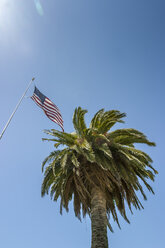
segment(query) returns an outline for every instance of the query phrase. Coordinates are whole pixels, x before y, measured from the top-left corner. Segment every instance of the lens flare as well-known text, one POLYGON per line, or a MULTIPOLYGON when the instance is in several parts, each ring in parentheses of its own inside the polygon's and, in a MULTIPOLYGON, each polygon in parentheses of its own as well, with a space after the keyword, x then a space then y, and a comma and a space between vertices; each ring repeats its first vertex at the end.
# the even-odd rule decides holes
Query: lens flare
POLYGON ((34 0, 34 1, 36 8, 37 11, 40 16, 43 16, 44 14, 43 8, 39 0, 34 0))

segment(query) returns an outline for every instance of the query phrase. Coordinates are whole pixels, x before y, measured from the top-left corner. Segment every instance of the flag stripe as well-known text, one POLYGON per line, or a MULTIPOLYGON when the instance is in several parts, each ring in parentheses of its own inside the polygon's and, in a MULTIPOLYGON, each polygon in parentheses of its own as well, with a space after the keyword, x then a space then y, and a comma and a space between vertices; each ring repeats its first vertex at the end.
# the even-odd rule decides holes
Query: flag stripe
POLYGON ((48 118, 52 120, 53 122, 58 123, 59 126, 63 127, 63 125, 57 121, 55 117, 53 116, 52 116, 45 111, 44 111, 48 118))
POLYGON ((58 119, 58 115, 54 114, 52 114, 52 110, 50 113, 47 109, 47 107, 45 111, 45 107, 41 102, 38 97, 38 96, 35 95, 35 96, 31 98, 35 100, 34 101, 38 104, 37 105, 43 109, 46 114, 47 111, 47 118, 50 114, 52 118, 50 119, 53 121, 57 123, 57 125, 59 121, 60 122, 60 126, 63 126, 63 121, 60 117, 60 119, 58 119))
POLYGON ((35 87, 35 90, 32 97, 31 98, 44 112, 48 118, 59 125, 62 129, 64 132, 63 125, 63 121, 62 116, 59 109, 58 108, 50 99, 45 96, 35 87))
POLYGON ((42 108, 42 105, 39 103, 38 103, 36 99, 31 97, 34 102, 41 108, 42 108))
POLYGON ((39 97, 35 94, 31 97, 34 98, 36 101, 37 99, 37 101, 42 107, 42 103, 39 97))
POLYGON ((59 109, 58 108, 54 103, 50 101, 50 99, 46 97, 46 99, 47 103, 51 105, 56 108, 59 113, 60 113, 59 109))
POLYGON ((44 106, 43 109, 44 110, 49 113, 55 116, 59 119, 62 124, 63 122, 63 121, 61 117, 56 113, 54 111, 50 110, 44 106))
POLYGON ((56 121, 60 123, 62 126, 63 124, 59 118, 58 120, 58 116, 56 116, 48 111, 46 111, 44 110, 45 113, 48 113, 46 114, 53 118, 57 120, 56 121))
MULTIPOLYGON (((54 118, 49 115, 48 115, 45 113, 49 119, 56 123, 57 123, 56 119, 55 121, 54 118)), ((58 124, 63 130, 63 125, 59 123, 58 124)))
MULTIPOLYGON (((55 112, 53 108, 48 108, 45 106, 45 102, 43 105, 37 95, 36 95, 32 97, 33 98, 31 99, 36 98, 34 99, 38 105, 39 106, 46 111, 52 110, 50 111, 52 112, 56 115, 58 116, 58 113, 56 111, 55 112)), ((60 115, 61 117, 61 114, 60 115)), ((62 119, 61 120, 62 122, 62 119)))
POLYGON ((47 99, 46 97, 44 104, 48 106, 50 108, 55 109, 56 112, 60 115, 61 115, 58 108, 54 105, 50 104, 47 100, 47 99))
POLYGON ((57 112, 52 108, 47 107, 44 103, 44 105, 43 108, 47 111, 54 113, 56 115, 62 120, 62 116, 57 113, 59 112, 57 112))
POLYGON ((31 97, 38 106, 42 108, 42 104, 39 98, 35 95, 34 95, 31 97))
POLYGON ((56 114, 60 116, 62 115, 58 112, 52 107, 49 107, 44 101, 44 107, 50 110, 56 114))

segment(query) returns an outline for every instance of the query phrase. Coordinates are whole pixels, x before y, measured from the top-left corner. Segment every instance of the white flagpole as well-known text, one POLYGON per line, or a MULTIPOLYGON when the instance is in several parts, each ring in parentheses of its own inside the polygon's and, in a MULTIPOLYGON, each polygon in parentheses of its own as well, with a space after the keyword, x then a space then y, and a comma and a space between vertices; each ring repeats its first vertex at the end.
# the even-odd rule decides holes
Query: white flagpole
POLYGON ((0 136, 0 140, 1 139, 10 122, 18 108, 21 103, 23 99, 26 94, 26 93, 30 87, 32 83, 35 79, 36 78, 31 78, 33 79, 29 82, 28 86, 20 99, 14 110, 9 119, 2 132, 0 136))

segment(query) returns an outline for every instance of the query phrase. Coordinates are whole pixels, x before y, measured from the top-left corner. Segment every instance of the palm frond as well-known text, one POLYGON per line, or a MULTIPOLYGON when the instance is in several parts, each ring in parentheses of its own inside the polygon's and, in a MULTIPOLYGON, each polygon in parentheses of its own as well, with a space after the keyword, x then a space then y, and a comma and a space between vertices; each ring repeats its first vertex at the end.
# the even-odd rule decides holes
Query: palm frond
POLYGON ((94 129, 98 129, 98 128, 100 125, 101 120, 104 113, 104 109, 102 109, 98 111, 95 115, 91 121, 90 126, 90 128, 94 129))
POLYGON ((48 164, 53 161, 56 157, 58 154, 59 156, 60 151, 58 150, 51 152, 49 156, 46 157, 42 163, 42 172, 43 172, 45 164, 48 163, 48 164))
POLYGON ((126 212, 126 203, 129 209, 133 214, 133 207, 140 210, 144 207, 138 197, 140 192, 145 201, 148 198, 144 190, 144 185, 151 193, 155 193, 147 181, 154 181, 155 176, 158 172, 153 168, 151 157, 146 153, 135 148, 134 144, 139 143, 146 144, 150 146, 155 146, 155 142, 150 142, 146 136, 141 132, 132 128, 119 129, 111 132, 109 130, 118 122, 123 123, 123 118, 127 115, 116 110, 106 111, 103 109, 99 110, 92 119, 89 128, 86 127, 84 116, 88 112, 80 107, 75 109, 73 117, 73 124, 76 131, 71 133, 61 132, 53 129, 49 130, 45 130, 45 133, 53 137, 49 138, 44 138, 43 140, 52 141, 56 150, 60 145, 64 145, 64 149, 53 151, 50 155, 45 158, 42 164, 42 171, 44 171, 44 177, 41 189, 41 195, 50 194, 51 198, 56 202, 61 197, 60 213, 64 207, 68 211, 69 202, 73 199, 75 215, 81 220, 81 212, 83 217, 88 213, 90 217, 91 205, 91 193, 93 188, 96 188, 103 192, 106 198, 107 225, 112 232, 113 230, 109 222, 111 215, 120 228, 118 213, 129 223, 126 212))
POLYGON ((118 129, 120 130, 116 130, 108 134, 108 136, 109 140, 113 140, 113 141, 122 145, 128 145, 136 143, 142 143, 146 144, 150 146, 155 146, 155 144, 154 142, 150 142, 143 133, 138 131, 139 130, 131 129, 118 129))
POLYGON ((84 121, 84 116, 87 112, 87 110, 80 109, 82 108, 80 107, 79 107, 75 109, 73 117, 73 124, 76 131, 78 135, 84 136, 83 135, 86 128, 85 119, 84 121))

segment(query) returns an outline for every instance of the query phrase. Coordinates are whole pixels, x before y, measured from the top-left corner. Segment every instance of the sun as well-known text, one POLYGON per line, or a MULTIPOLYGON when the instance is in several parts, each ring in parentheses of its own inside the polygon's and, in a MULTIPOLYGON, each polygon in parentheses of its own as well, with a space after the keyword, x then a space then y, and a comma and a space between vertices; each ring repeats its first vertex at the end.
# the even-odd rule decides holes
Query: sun
POLYGON ((6 46, 10 44, 11 42, 15 42, 16 39, 18 35, 18 23, 19 25, 18 18, 18 11, 19 7, 18 2, 17 0, 0 0, 0 45, 6 46))
POLYGON ((5 32, 6 32, 11 28, 12 28, 14 22, 13 18, 14 10, 14 1, 6 0, 0 0, 0 33, 5 32))

